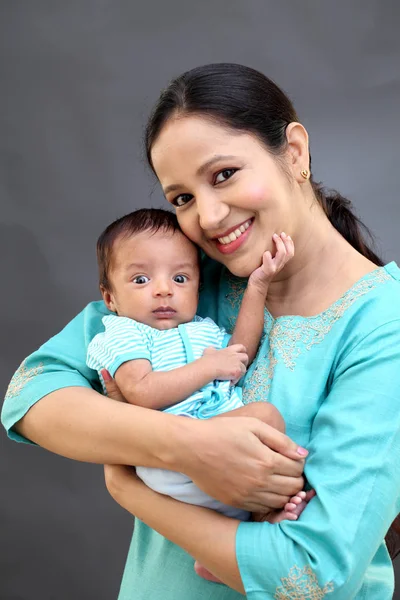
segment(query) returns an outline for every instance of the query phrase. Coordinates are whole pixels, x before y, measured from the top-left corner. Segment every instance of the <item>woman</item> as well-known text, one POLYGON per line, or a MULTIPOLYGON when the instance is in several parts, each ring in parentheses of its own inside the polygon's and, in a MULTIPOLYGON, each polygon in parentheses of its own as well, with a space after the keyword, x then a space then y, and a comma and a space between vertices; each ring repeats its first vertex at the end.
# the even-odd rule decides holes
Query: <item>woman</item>
POLYGON ((106 466, 107 489, 121 505, 138 517, 119 598, 124 599, 208 598, 230 600, 242 593, 253 599, 284 598, 391 599, 393 592, 393 570, 383 538, 400 507, 399 453, 400 449, 400 271, 394 263, 382 268, 379 258, 367 247, 348 202, 337 195, 327 197, 311 177, 308 137, 289 100, 271 81, 255 71, 236 65, 222 64, 196 68, 177 79, 163 93, 148 124, 146 140, 148 157, 169 202, 175 207, 182 230, 214 261, 205 260, 202 310, 228 329, 234 320, 247 275, 256 268, 274 233, 284 231, 294 239, 297 254, 271 286, 265 314, 265 340, 245 380, 245 395, 250 400, 267 400, 280 410, 286 422, 287 437, 255 419, 225 417, 198 423, 116 402, 95 393, 100 384, 85 366, 84 355, 87 342, 101 329, 102 303, 91 304, 62 332, 25 361, 11 383, 2 419, 13 438, 28 439, 64 456, 97 462, 160 466, 185 472, 203 489, 222 501, 255 511, 284 504, 290 494, 299 489, 301 464, 297 443, 309 449, 304 475, 317 494, 296 523, 241 523, 198 507, 183 504, 149 490, 126 467, 106 466), (230 587, 209 583, 194 575, 191 555, 230 587), (228 241, 227 236, 245 224, 245 232, 228 241))

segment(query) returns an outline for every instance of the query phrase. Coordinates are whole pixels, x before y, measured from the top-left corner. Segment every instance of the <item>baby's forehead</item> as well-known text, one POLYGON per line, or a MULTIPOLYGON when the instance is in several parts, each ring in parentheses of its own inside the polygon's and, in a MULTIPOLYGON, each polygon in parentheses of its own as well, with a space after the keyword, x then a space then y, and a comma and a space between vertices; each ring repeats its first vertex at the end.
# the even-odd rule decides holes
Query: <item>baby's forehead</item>
POLYGON ((179 230, 172 231, 159 229, 155 231, 149 230, 143 231, 126 236, 121 236, 115 240, 113 247, 113 260, 114 266, 129 261, 131 258, 143 263, 148 262, 154 263, 173 262, 184 262, 186 266, 198 267, 199 263, 199 248, 179 230))

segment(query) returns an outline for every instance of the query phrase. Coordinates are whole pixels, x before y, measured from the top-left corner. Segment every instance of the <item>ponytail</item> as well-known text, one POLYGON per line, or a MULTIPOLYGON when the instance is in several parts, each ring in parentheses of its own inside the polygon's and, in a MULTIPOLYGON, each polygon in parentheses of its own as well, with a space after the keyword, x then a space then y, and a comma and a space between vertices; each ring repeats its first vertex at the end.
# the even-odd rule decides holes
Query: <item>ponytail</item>
POLYGON ((373 251, 374 239, 370 231, 354 213, 352 207, 351 201, 344 197, 334 190, 327 192, 322 185, 311 180, 311 184, 315 195, 332 225, 358 252, 374 263, 379 266, 383 266, 385 262, 373 251))

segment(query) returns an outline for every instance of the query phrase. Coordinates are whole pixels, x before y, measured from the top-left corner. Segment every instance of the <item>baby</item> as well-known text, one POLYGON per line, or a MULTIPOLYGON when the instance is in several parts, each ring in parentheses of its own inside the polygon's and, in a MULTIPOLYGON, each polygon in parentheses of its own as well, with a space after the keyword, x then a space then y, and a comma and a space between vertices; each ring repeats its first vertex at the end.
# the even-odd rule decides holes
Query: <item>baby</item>
MULTIPOLYGON (((101 292, 107 308, 115 314, 103 317, 105 331, 95 336, 88 348, 87 365, 98 372, 102 382, 101 370, 105 368, 115 379, 127 402, 137 405, 193 418, 206 419, 244 407, 241 387, 236 385, 257 352, 263 330, 265 302, 271 280, 293 256, 294 246, 290 236, 274 236, 277 253, 264 252, 261 266, 250 275, 232 336, 209 319, 196 316, 200 280, 199 249, 182 233, 174 213, 156 209, 141 209, 119 219, 107 227, 98 240, 97 247, 101 292)), ((249 519, 249 513, 223 504, 204 493, 186 475, 164 470, 137 466, 136 473, 151 489, 182 501, 208 507, 240 520, 249 519)), ((288 518, 295 520, 305 505, 305 492, 300 492, 283 511, 272 511, 262 518, 274 523, 288 518)), ((248 417, 252 409, 256 404, 246 406, 248 417)))

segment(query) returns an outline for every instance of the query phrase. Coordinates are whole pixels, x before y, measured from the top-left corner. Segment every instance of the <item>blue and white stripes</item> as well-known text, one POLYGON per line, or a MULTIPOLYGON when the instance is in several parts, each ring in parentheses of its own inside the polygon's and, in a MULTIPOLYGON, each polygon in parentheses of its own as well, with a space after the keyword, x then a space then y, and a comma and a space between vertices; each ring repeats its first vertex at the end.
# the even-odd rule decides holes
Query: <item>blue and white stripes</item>
MULTIPOLYGON (((110 315, 103 318, 105 331, 95 336, 88 347, 87 362, 89 367, 100 372, 105 367, 113 377, 119 367, 125 362, 137 359, 146 359, 151 363, 153 371, 168 371, 182 366, 201 357, 205 349, 211 346, 219 350, 227 345, 229 336, 210 319, 196 316, 193 321, 168 330, 158 330, 128 318, 110 315)), ((174 399, 170 398, 172 405, 165 412, 199 418, 208 418, 242 406, 241 395, 241 388, 231 386, 230 381, 215 381, 210 383, 184 401, 174 404, 174 399)))

